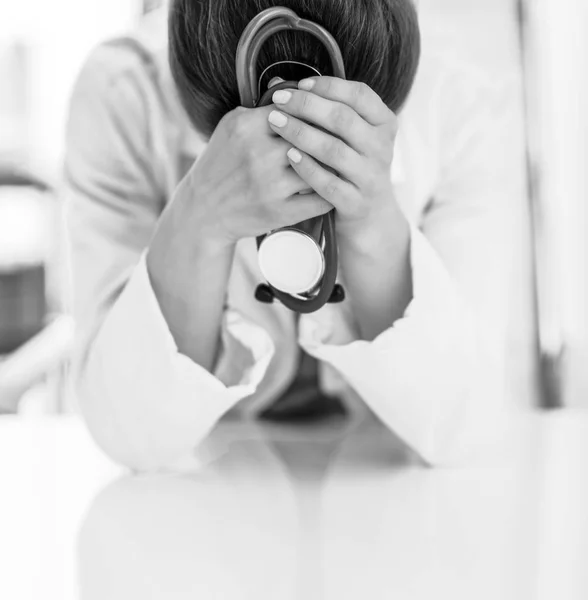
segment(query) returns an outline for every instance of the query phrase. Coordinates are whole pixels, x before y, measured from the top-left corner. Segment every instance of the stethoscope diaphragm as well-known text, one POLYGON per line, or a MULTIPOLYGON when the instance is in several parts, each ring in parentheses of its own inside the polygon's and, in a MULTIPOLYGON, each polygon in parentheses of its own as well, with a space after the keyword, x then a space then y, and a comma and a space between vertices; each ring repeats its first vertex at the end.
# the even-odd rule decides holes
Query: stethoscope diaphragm
POLYGON ((267 282, 273 287, 285 293, 298 296, 309 295, 315 290, 322 280, 325 270, 325 259, 322 249, 312 236, 299 230, 286 228, 278 230, 266 236, 259 246, 258 253, 258 261, 261 273, 267 282))
MULTIPOLYGON (((345 297, 343 289, 336 281, 338 268, 338 252, 336 240, 334 210, 319 218, 321 225, 320 241, 297 227, 285 227, 257 238, 259 268, 267 283, 259 285, 255 293, 256 298, 263 302, 270 302, 277 297, 288 309, 301 313, 316 312, 328 302, 341 302, 345 297)), ((261 12, 248 25, 242 35, 236 52, 236 73, 241 105, 250 109, 271 104, 273 93, 278 90, 298 87, 298 81, 283 81, 262 93, 257 62, 262 46, 269 37, 283 30, 293 30, 307 33, 317 38, 326 48, 331 59, 332 74, 345 80, 345 70, 340 49, 332 35, 317 23, 302 19, 293 11, 284 7, 273 7, 261 12)), ((283 63, 300 64, 295 61, 282 61, 283 63)))

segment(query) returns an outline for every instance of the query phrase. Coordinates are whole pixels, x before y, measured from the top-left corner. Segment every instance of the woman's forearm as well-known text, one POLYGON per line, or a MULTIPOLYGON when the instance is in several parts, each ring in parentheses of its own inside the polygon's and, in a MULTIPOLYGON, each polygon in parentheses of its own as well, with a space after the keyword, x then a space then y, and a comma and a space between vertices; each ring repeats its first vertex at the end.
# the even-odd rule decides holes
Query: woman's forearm
POLYGON ((347 234, 339 235, 339 248, 343 278, 347 294, 361 338, 367 341, 371 341, 384 331, 392 326, 396 320, 402 317, 412 298, 413 292, 410 259, 410 228, 405 218, 398 212, 394 217, 394 225, 373 226, 362 230, 356 230, 347 234))
POLYGON ((169 207, 169 213, 164 215, 147 254, 147 267, 152 287, 164 317, 174 338, 179 351, 207 370, 213 371, 220 348, 220 334, 227 289, 235 250, 235 246, 219 242, 196 226, 190 230, 190 239, 185 239, 186 227, 180 228, 175 225, 182 216, 180 207, 169 207), (170 214, 174 209, 177 214, 170 214))

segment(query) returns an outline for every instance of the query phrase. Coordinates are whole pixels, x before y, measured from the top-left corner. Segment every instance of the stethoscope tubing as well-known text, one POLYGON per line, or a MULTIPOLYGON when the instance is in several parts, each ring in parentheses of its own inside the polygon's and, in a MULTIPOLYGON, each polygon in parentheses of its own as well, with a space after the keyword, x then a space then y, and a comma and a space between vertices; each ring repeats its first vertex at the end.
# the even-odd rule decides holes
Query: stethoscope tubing
MULTIPOLYGON (((284 7, 273 7, 257 15, 246 27, 239 42, 236 57, 236 72, 241 104, 248 108, 271 105, 273 93, 281 89, 297 88, 297 82, 289 81, 282 82, 268 90, 259 98, 257 60, 262 47, 269 37, 282 30, 294 30, 307 32, 318 38, 327 48, 332 63, 333 75, 345 80, 345 70, 342 55, 337 43, 328 31, 316 23, 302 19, 291 10, 284 7)), ((324 244, 325 271, 317 292, 313 296, 306 299, 283 292, 270 285, 273 295, 289 309, 299 313, 314 313, 331 299, 336 283, 338 267, 338 252, 335 228, 335 214, 333 210, 322 217, 322 224, 324 244)), ((265 236, 261 236, 257 238, 258 250, 265 236)))
POLYGON ((257 62, 261 48, 268 38, 280 31, 287 29, 307 32, 318 38, 326 47, 331 59, 334 76, 345 79, 345 69, 340 49, 335 39, 325 28, 313 22, 302 19, 291 10, 284 7, 273 7, 262 12, 249 23, 241 36, 236 53, 236 69, 239 93, 242 105, 251 108, 258 106, 259 99, 257 95, 258 73, 257 62))

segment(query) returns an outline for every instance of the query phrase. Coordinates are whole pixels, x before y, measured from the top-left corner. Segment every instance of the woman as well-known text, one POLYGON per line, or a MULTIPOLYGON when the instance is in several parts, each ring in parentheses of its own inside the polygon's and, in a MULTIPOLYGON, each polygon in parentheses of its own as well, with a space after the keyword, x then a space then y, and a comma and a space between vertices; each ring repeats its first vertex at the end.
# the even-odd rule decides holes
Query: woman
MULTIPOLYGON (((277 3, 270 0, 176 0, 170 7, 167 36, 164 12, 154 13, 135 35, 100 46, 81 72, 72 100, 66 166, 77 317, 82 331, 75 363, 75 384, 81 407, 96 440, 116 459, 138 470, 165 467, 185 458, 228 411, 254 418, 275 406, 311 356, 320 362, 320 387, 327 396, 339 395, 352 414, 368 408, 430 465, 459 461, 495 433, 501 406, 509 255, 513 248, 512 204, 521 190, 512 176, 513 163, 506 150, 509 131, 496 89, 425 50, 415 82, 420 46, 416 13, 411 0, 279 2, 328 29, 342 47, 348 82, 325 76, 308 78, 289 94, 277 94, 271 107, 239 109, 234 70, 235 49, 243 29, 257 13, 277 3), (348 299, 299 318, 279 304, 259 304, 252 295, 261 278, 256 261, 255 235, 326 213, 336 208, 341 277, 348 299)), ((325 54, 314 40, 289 32, 269 40, 260 58, 260 70, 287 59, 300 61, 328 74, 325 54)), ((281 66, 269 71, 266 86, 293 75, 281 66)))

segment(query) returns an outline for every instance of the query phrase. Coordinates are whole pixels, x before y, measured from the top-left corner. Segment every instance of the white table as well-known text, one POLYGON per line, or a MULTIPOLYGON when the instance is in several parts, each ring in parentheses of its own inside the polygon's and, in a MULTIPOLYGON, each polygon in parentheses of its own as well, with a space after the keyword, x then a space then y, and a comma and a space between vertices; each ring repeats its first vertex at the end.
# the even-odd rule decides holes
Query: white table
POLYGON ((141 600, 160 599, 285 600, 344 599, 459 600, 585 600, 588 596, 588 414, 572 412, 522 418, 493 460, 469 469, 424 469, 382 428, 372 424, 353 430, 342 428, 281 429, 229 423, 220 427, 209 441, 203 465, 191 473, 130 477, 100 454, 78 419, 58 417, 32 422, 12 417, 0 418, 0 598, 14 600, 141 600))

